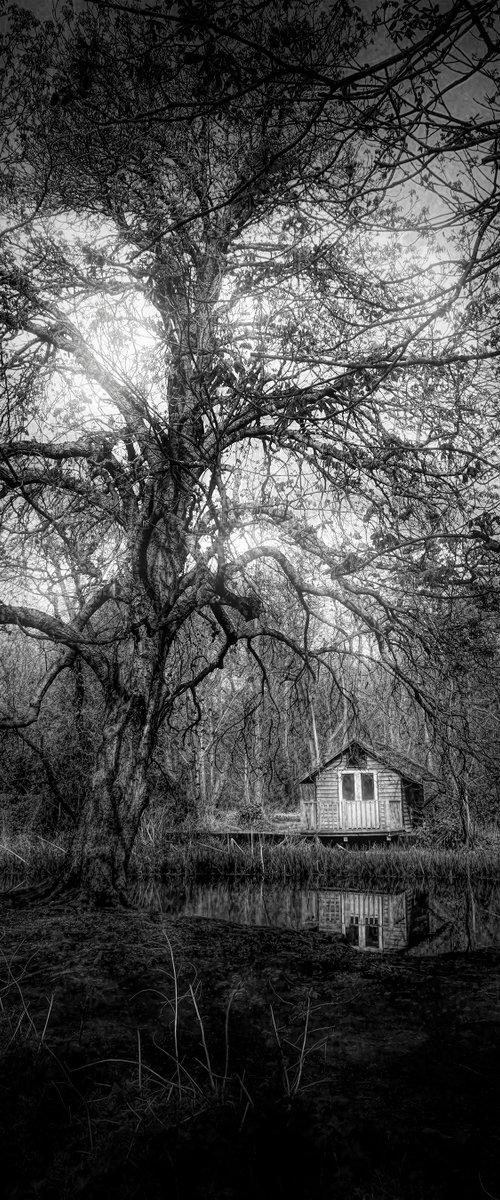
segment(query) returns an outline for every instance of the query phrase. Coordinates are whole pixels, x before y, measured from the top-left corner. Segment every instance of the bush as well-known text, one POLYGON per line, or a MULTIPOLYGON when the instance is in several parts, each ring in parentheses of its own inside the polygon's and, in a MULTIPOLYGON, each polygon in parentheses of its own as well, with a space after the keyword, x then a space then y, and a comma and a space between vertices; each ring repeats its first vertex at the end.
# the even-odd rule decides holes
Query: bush
POLYGON ((266 825, 266 821, 264 813, 262 809, 259 805, 249 805, 237 811, 237 821, 240 826, 257 828, 258 827, 262 828, 266 825))
POLYGON ((457 816, 446 814, 436 815, 427 818, 414 834, 414 845, 431 849, 456 849, 464 844, 463 828, 457 816))

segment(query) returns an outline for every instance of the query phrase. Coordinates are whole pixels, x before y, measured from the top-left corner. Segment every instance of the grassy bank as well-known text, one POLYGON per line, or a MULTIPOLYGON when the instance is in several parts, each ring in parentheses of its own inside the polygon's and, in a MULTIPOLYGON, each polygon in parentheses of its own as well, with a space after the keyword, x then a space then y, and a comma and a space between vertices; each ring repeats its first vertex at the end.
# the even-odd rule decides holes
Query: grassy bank
POLYGON ((64 836, 59 836, 49 839, 31 831, 27 833, 8 833, 5 829, 0 837, 0 870, 1 888, 21 886, 26 883, 34 884, 48 877, 56 877, 64 870, 68 849, 64 836))
MULTIPOLYGON (((222 834, 200 834, 195 831, 180 831, 174 836, 153 836, 150 830, 138 838, 131 862, 131 874, 135 879, 144 880, 152 877, 176 880, 180 882, 230 880, 255 880, 287 886, 392 886, 403 882, 411 886, 430 881, 470 879, 496 879, 500 877, 500 840, 495 831, 486 831, 469 846, 437 847, 416 843, 400 843, 360 849, 304 841, 293 834, 284 834, 280 843, 267 842, 256 832, 252 841, 222 834)), ((2 888, 18 886, 61 874, 68 852, 63 838, 51 840, 30 834, 3 839, 0 843, 0 872, 2 888)))
POLYGON ((252 879, 277 884, 311 886, 388 885, 399 883, 420 884, 424 881, 469 878, 499 879, 500 875, 500 828, 495 824, 471 829, 468 846, 462 843, 462 834, 457 822, 442 818, 428 823, 406 840, 365 848, 345 847, 340 844, 330 845, 301 837, 299 821, 295 814, 274 814, 267 827, 279 835, 279 840, 265 840, 264 831, 255 825, 251 839, 247 830, 244 838, 230 831, 236 827, 235 814, 229 814, 226 822, 207 830, 181 829, 173 835, 160 813, 158 820, 149 820, 140 831, 131 865, 136 877, 159 876, 185 880, 252 879))
POLYGON ((214 837, 201 842, 193 838, 182 844, 173 844, 146 855, 138 852, 134 859, 134 870, 138 875, 158 873, 166 877, 178 877, 185 880, 230 878, 237 880, 245 878, 263 880, 274 884, 311 886, 332 885, 389 885, 404 881, 413 884, 427 880, 450 879, 456 877, 495 878, 500 875, 500 858, 498 850, 488 847, 449 849, 433 849, 404 845, 347 850, 288 838, 278 845, 262 842, 256 837, 252 846, 214 837))

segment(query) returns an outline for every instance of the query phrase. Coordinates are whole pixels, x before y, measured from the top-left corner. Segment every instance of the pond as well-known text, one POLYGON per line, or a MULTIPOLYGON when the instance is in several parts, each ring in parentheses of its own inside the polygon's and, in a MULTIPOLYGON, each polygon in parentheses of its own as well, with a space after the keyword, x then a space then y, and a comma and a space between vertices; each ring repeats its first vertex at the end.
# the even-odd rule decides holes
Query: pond
POLYGON ((264 884, 197 883, 186 886, 174 886, 152 880, 147 883, 136 884, 132 891, 133 902, 141 907, 174 915, 217 919, 248 926, 284 927, 297 930, 317 929, 344 938, 355 950, 385 952, 404 951, 413 955, 434 955, 500 946, 500 882, 485 882, 472 886, 437 885, 424 890, 400 887, 368 891, 351 888, 295 888, 264 884))

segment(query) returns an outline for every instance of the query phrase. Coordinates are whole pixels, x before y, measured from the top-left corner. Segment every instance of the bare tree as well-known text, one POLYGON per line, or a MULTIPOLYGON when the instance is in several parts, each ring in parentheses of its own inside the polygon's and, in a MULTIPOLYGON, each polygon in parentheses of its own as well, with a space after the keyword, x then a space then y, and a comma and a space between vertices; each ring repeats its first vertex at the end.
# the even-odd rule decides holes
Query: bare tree
MULTIPOLYGON (((148 796, 148 779, 159 731, 187 695, 197 713, 199 689, 242 639, 257 654, 262 640, 282 641, 306 668, 349 646, 355 628, 374 642, 389 669, 403 670, 393 648, 415 644, 415 606, 407 602, 398 572, 410 557, 473 535, 456 524, 457 479, 480 456, 481 428, 456 406, 456 374, 483 355, 460 298, 480 286, 484 260, 475 240, 464 268, 449 281, 433 240, 402 245, 391 190, 400 165, 400 121, 386 131, 391 164, 372 160, 374 98, 331 84, 347 63, 351 71, 365 31, 349 5, 294 4, 280 26, 273 1, 248 10, 237 59, 222 27, 204 42, 193 16, 183 30, 126 6, 90 6, 85 15, 40 26, 26 12, 13 15, 6 47, 14 67, 6 71, 2 300, 4 401, 0 443, 2 621, 53 646, 47 673, 24 711, 4 713, 3 724, 27 729, 37 718, 49 689, 62 671, 83 662, 102 689, 105 711, 91 790, 74 838, 68 884, 81 886, 102 902, 125 893, 128 862, 148 796), (292 632, 273 620, 268 579, 297 614, 292 632), (377 221, 361 220, 357 206, 363 187, 379 200, 377 221), (261 69, 268 45, 273 46, 272 69, 261 69)), ((413 88, 415 59, 405 51, 400 61, 413 88)), ((431 57, 450 42, 430 38, 431 57)), ((394 100, 382 86, 380 114, 394 100)), ((474 21, 457 5, 463 32, 474 21)))

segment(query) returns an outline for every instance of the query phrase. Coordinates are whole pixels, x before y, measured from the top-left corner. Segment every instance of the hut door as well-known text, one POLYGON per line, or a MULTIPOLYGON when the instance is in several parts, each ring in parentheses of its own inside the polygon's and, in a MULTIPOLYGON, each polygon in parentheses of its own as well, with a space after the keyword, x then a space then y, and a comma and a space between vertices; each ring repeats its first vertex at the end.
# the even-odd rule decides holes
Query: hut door
POLYGON ((382 897, 376 893, 352 892, 343 892, 342 897, 342 932, 350 944, 366 950, 378 950, 382 948, 382 925, 383 921, 382 902, 382 897))
POLYGON ((342 805, 342 828, 355 830, 375 829, 379 828, 379 811, 375 776, 374 772, 364 771, 345 771, 340 774, 342 805))

